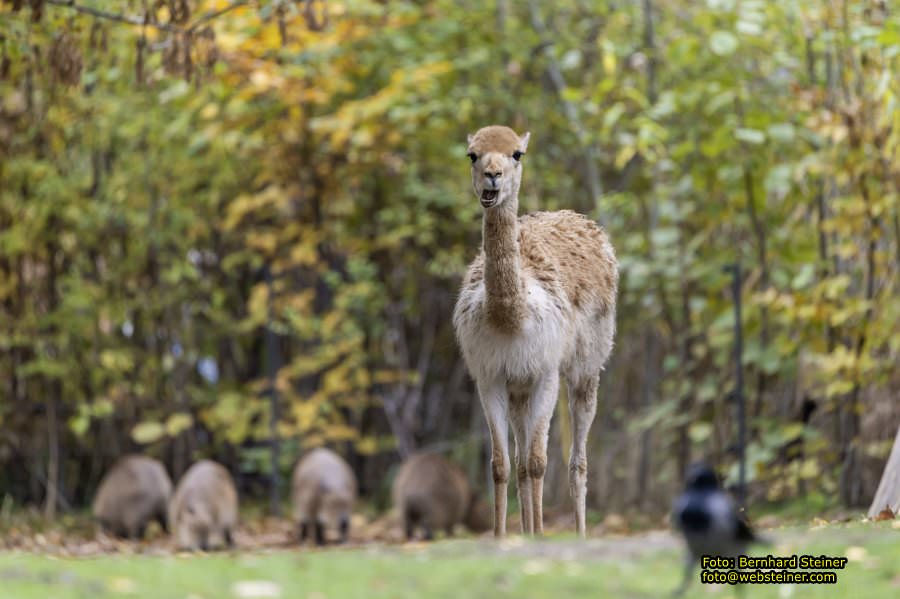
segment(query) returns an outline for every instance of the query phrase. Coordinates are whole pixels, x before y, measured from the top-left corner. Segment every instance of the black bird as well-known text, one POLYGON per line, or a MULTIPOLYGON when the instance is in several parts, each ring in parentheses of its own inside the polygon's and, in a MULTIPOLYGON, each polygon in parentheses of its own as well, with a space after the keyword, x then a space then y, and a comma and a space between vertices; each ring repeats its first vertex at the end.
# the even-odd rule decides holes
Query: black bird
POLYGON ((685 539, 688 551, 684 579, 675 595, 680 595, 688 588, 695 566, 702 556, 733 557, 744 554, 749 544, 762 541, 753 532, 746 521, 741 517, 731 496, 723 490, 714 471, 706 464, 699 463, 691 466, 688 471, 684 491, 676 500, 673 510, 673 524, 685 539))

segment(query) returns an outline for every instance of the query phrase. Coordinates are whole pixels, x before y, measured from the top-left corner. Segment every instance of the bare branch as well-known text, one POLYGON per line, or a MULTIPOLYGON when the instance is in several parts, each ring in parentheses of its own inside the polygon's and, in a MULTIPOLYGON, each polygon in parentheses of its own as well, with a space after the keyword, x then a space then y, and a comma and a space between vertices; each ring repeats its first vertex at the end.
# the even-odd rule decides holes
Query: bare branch
POLYGON ((78 4, 73 0, 46 0, 48 4, 68 8, 77 12, 98 18, 136 26, 148 26, 159 30, 176 33, 192 33, 205 24, 233 10, 250 4, 250 0, 236 0, 223 8, 209 11, 197 18, 195 22, 186 28, 167 23, 150 22, 146 14, 139 16, 116 13, 78 4))
POLYGON ((146 16, 131 16, 118 13, 114 13, 78 4, 73 0, 46 0, 48 4, 64 7, 68 8, 80 13, 103 19, 131 25, 140 26, 146 25, 161 30, 172 32, 182 32, 181 28, 177 26, 165 23, 157 23, 147 22, 146 16))
POLYGON ((233 10, 250 4, 250 0, 235 0, 234 2, 220 9, 210 11, 199 17, 187 30, 189 33, 195 31, 203 25, 233 10))

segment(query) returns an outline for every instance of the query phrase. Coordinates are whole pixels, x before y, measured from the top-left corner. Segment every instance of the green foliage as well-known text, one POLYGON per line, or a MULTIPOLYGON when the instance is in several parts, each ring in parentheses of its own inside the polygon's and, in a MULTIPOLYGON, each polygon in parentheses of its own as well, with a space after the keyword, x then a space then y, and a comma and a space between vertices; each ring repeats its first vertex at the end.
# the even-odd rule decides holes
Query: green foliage
MULTIPOLYGON (((207 432, 209 454, 253 447, 268 438, 270 411, 264 329, 275 331, 280 362, 273 384, 282 402, 278 433, 301 443, 347 442, 363 455, 418 443, 468 425, 472 399, 461 413, 452 396, 472 393, 453 373, 459 362, 448 317, 460 275, 478 247, 480 206, 471 198, 464 149, 465 133, 493 121, 533 131, 521 201, 526 210, 575 208, 602 220, 621 256, 619 351, 634 358, 635 338, 650 333, 660 348, 652 405, 632 410, 640 385, 625 384, 609 405, 634 414, 628 435, 654 430, 662 454, 726 456, 732 419, 722 397, 732 385, 732 312, 724 263, 740 260, 745 268, 745 363, 754 423, 754 476, 765 478, 781 444, 810 435, 791 418, 787 386, 821 401, 822 410, 842 423, 811 436, 808 458, 793 476, 833 486, 836 469, 862 443, 859 416, 870 402, 896 391, 900 328, 896 273, 900 263, 898 212, 898 15, 850 2, 654 2, 654 47, 648 47, 640 4, 561 2, 545 8, 508 4, 502 22, 493 3, 328 1, 325 26, 293 3, 272 1, 232 8, 187 37, 186 28, 227 2, 190 2, 191 17, 180 21, 160 3, 154 27, 129 26, 47 4, 38 22, 2 3, 0 106, 0 444, 15 453, 44 453, 45 423, 22 411, 30 403, 58 401, 67 443, 104 456, 119 445, 97 442, 99 432, 160 451, 207 432), (591 194, 591 159, 606 193, 595 201, 591 194), (544 10, 549 33, 535 31, 533 10, 544 10), (561 70, 564 88, 550 85, 548 66, 561 70), (215 381, 200 373, 214 359, 215 381)), ((643 359, 624 359, 611 368, 615 380, 641 379, 643 359)), ((127 15, 132 3, 84 2, 127 15)))

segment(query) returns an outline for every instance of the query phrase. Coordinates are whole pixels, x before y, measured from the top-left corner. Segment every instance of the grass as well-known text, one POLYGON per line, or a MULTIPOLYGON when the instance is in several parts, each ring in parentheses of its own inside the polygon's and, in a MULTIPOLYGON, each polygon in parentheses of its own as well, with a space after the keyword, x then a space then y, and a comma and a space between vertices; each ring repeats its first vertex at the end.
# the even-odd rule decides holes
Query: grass
MULTIPOLYGON (((117 597, 191 599, 281 597, 285 599, 467 597, 663 597, 677 586, 681 576, 680 553, 669 544, 644 543, 640 538, 579 541, 567 536, 542 540, 497 543, 487 540, 447 541, 430 545, 386 546, 320 550, 302 549, 257 553, 152 556, 116 555, 85 559, 57 558, 25 553, 0 553, 0 596, 12 599, 97 599, 117 597), (619 543, 640 548, 629 556, 616 551, 619 543), (250 581, 267 581, 271 586, 240 586, 250 581)), ((828 597, 880 598, 900 595, 900 531, 883 524, 856 524, 832 525, 816 530, 796 529, 774 532, 778 543, 771 551, 778 555, 797 553, 853 556, 846 569, 838 572, 837 586, 752 586, 743 595, 747 597, 809 598, 828 597)), ((699 572, 687 596, 723 598, 737 596, 735 588, 700 585, 699 572)))

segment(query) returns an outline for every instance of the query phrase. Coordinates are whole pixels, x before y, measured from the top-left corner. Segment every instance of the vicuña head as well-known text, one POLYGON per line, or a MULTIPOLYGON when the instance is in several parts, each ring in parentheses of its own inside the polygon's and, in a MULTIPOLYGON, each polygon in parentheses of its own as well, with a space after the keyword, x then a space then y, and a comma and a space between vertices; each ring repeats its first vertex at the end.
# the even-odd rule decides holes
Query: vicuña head
POLYGON ((500 126, 487 126, 468 136, 468 155, 472 162, 472 172, 473 188, 483 207, 487 209, 499 206, 508 198, 517 196, 521 181, 522 171, 521 160, 527 149, 530 133, 526 132, 521 138, 510 127, 500 126))

